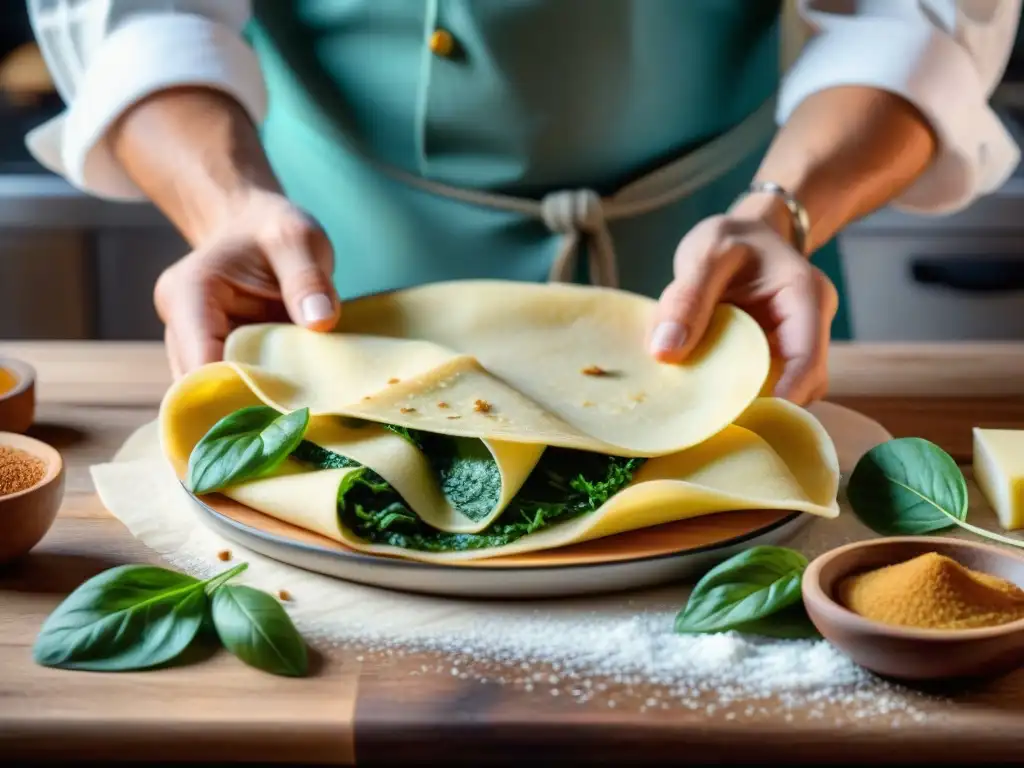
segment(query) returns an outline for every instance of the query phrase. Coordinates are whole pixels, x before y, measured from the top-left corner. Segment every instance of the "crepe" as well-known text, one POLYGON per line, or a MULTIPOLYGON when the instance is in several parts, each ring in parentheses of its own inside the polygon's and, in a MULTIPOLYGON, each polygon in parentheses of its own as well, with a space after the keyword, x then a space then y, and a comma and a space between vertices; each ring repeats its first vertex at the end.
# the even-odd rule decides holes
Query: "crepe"
POLYGON ((428 561, 453 562, 546 549, 704 514, 737 509, 788 509, 830 517, 837 515, 838 463, 829 436, 808 412, 783 401, 758 396, 769 374, 768 344, 758 324, 734 306, 720 306, 697 353, 682 366, 656 363, 642 343, 655 302, 626 292, 577 286, 471 281, 439 284, 348 302, 337 333, 320 335, 289 324, 242 327, 228 337, 224 362, 203 367, 177 382, 162 402, 160 421, 163 449, 182 478, 193 448, 219 420, 239 409, 262 404, 284 413, 307 407, 311 414, 304 444, 325 449, 313 463, 298 452, 265 476, 220 489, 224 496, 362 551, 428 561), (384 497, 394 502, 396 529, 376 529, 381 517, 358 517, 384 497), (552 487, 562 488, 575 505, 571 515, 548 500, 552 487), (366 479, 390 489, 382 496, 368 495, 366 479), (541 479, 547 496, 538 502, 541 479), (436 454, 448 455, 441 469, 436 454))

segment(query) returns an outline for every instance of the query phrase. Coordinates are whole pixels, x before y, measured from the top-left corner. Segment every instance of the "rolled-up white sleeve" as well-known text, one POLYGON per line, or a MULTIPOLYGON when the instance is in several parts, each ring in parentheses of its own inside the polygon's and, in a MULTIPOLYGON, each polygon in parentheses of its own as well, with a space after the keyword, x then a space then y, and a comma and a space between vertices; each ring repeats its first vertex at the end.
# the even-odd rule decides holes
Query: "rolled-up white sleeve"
POLYGON ((61 114, 27 134, 26 145, 39 162, 87 193, 111 199, 140 200, 145 198, 117 161, 106 138, 109 128, 133 105, 157 91, 180 86, 202 86, 217 89, 235 98, 257 123, 266 113, 266 92, 256 55, 241 36, 251 14, 250 0, 29 0, 29 12, 37 42, 66 108, 61 114))
POLYGON ((785 78, 779 96, 777 119, 781 126, 805 98, 830 87, 856 85, 879 88, 907 99, 927 118, 939 141, 938 154, 924 173, 892 205, 911 213, 940 214, 963 209, 978 197, 999 188, 1014 171, 1021 157, 1017 144, 988 103, 1001 78, 1014 46, 1022 0, 798 0, 798 13, 814 33, 785 78))

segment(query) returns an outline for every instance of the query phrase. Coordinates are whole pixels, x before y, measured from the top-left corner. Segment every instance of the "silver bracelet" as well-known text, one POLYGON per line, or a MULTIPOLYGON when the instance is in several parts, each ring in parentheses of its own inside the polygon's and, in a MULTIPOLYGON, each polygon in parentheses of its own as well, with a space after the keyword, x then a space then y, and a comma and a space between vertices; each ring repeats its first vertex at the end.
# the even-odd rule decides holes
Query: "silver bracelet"
POLYGON ((771 181, 752 182, 752 184, 737 199, 734 205, 747 196, 760 193, 772 194, 782 199, 792 217, 794 232, 795 248, 803 255, 807 255, 807 245, 810 233, 810 220, 808 212, 801 203, 781 186, 771 181))

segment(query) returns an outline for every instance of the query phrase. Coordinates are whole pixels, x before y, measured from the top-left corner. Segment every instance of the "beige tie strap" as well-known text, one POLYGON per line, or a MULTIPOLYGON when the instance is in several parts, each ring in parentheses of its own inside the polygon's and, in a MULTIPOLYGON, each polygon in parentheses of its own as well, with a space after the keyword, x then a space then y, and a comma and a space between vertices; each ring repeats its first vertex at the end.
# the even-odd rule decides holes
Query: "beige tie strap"
POLYGON ((618 261, 608 223, 644 214, 668 205, 705 187, 733 169, 754 151, 766 143, 775 130, 775 101, 773 97, 732 129, 690 153, 636 180, 609 197, 602 198, 592 189, 562 190, 548 193, 541 201, 456 187, 426 179, 396 168, 371 160, 381 171, 411 186, 433 194, 477 206, 521 214, 541 220, 550 231, 562 237, 549 273, 549 281, 572 282, 577 273, 580 245, 586 241, 591 284, 608 287, 619 287, 618 261))
POLYGON ((549 273, 549 282, 572 282, 576 272, 581 235, 588 238, 588 250, 591 281, 595 284, 610 287, 619 287, 617 262, 613 240, 607 225, 603 203, 599 195, 593 190, 584 189, 573 191, 559 191, 547 194, 541 201, 540 208, 541 219, 551 232, 563 235, 549 273))

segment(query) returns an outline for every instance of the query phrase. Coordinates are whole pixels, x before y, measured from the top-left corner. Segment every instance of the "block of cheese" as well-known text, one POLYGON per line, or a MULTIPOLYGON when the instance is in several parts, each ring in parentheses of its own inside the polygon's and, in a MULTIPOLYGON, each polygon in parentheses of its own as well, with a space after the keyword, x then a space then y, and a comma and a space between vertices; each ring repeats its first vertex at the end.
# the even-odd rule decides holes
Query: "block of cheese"
POLYGON ((986 499, 997 514, 1002 527, 1007 530, 1024 529, 1024 430, 989 429, 973 428, 973 466, 975 480, 986 499))

